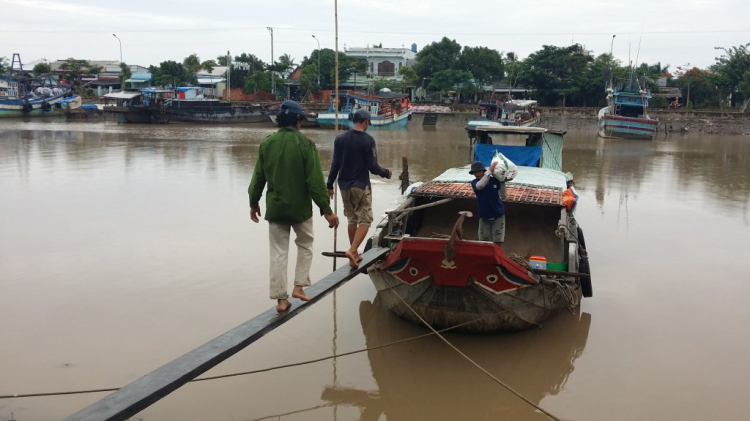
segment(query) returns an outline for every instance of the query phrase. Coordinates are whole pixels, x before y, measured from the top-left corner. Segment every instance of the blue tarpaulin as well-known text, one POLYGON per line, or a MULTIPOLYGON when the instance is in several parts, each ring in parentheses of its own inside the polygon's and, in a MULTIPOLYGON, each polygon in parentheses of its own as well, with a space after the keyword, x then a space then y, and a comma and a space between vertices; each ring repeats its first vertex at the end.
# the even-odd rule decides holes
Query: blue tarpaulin
POLYGON ((496 151, 498 151, 518 166, 538 167, 542 152, 542 146, 517 146, 497 145, 475 144, 475 160, 482 161, 486 166, 490 165, 496 151))

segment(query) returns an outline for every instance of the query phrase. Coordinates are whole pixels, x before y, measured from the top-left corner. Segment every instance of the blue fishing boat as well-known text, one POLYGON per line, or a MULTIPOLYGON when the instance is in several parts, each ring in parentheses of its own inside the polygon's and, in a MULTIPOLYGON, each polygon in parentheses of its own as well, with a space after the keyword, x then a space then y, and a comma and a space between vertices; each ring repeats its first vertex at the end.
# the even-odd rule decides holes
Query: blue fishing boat
POLYGON ((24 73, 23 66, 21 62, 20 55, 16 53, 13 57, 9 72, 5 75, 0 75, 0 117, 52 116, 60 116, 64 114, 52 112, 54 108, 59 108, 71 98, 77 97, 72 91, 69 85, 57 83, 48 75, 44 77, 31 77, 24 73))
POLYGON ((349 119, 349 115, 358 109, 364 109, 370 112, 372 116, 371 127, 376 128, 404 128, 411 119, 412 107, 407 95, 381 91, 380 95, 374 96, 352 91, 340 92, 337 99, 336 94, 331 94, 331 103, 329 109, 318 114, 318 124, 324 128, 335 128, 335 121, 338 114, 338 124, 342 127, 353 127, 353 122, 349 119))
POLYGON ((652 140, 657 130, 658 119, 651 118, 647 113, 649 101, 652 97, 651 92, 645 84, 641 85, 637 78, 631 74, 630 80, 622 85, 613 87, 611 80, 607 88, 607 98, 608 106, 601 109, 598 114, 598 132, 600 137, 609 138, 626 138, 652 140))
POLYGON ((486 127, 490 128, 507 126, 528 127, 536 126, 540 121, 540 114, 537 108, 537 101, 533 100, 512 100, 505 102, 479 102, 479 118, 468 121, 467 126, 471 128, 486 127))

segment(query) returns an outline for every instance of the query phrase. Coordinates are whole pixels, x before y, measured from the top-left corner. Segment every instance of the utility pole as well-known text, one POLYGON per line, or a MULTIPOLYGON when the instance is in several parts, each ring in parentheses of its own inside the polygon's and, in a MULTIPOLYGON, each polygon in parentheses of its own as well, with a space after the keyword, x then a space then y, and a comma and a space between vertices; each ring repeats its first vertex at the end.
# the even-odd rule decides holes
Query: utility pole
POLYGON ((231 55, 229 49, 227 52, 227 69, 226 73, 227 77, 226 76, 227 84, 227 100, 231 102, 231 55))
POLYGON ((271 27, 267 27, 271 37, 271 62, 272 70, 271 72, 272 92, 275 98, 276 93, 275 88, 275 70, 273 67, 275 64, 274 54, 273 47, 273 28, 271 27))

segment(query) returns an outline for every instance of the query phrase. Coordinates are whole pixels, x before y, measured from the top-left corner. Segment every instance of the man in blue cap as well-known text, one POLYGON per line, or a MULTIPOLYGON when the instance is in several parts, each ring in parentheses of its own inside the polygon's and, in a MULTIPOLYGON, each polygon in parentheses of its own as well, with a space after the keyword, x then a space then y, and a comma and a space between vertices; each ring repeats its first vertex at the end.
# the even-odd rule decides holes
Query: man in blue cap
POLYGON ((358 249, 368 232, 373 219, 371 187, 369 173, 390 179, 392 174, 391 170, 378 166, 375 140, 365 132, 371 123, 371 115, 366 109, 358 109, 351 116, 354 127, 336 137, 332 162, 327 184, 329 196, 333 198, 334 183, 337 176, 344 208, 344 213, 348 221, 348 234, 350 242, 350 249, 345 253, 351 267, 358 267, 359 258, 358 249))
POLYGON ((505 213, 501 198, 505 196, 505 183, 498 180, 493 174, 497 161, 493 162, 488 171, 480 160, 472 163, 469 173, 476 177, 471 183, 474 192, 477 197, 478 203, 479 222, 478 237, 478 241, 491 241, 500 245, 504 242, 505 232, 505 213))
POLYGON ((260 201, 264 188, 268 183, 265 218, 269 223, 270 263, 270 298, 277 300, 277 312, 286 312, 291 304, 288 300, 287 271, 290 229, 294 230, 296 237, 295 241, 298 251, 292 296, 305 301, 309 300, 303 288, 310 285, 309 273, 313 255, 312 249, 313 239, 312 201, 319 209, 331 228, 338 227, 338 218, 331 209, 318 153, 314 143, 300 132, 304 116, 301 105, 294 101, 284 101, 281 105, 277 119, 279 130, 261 142, 257 161, 248 190, 252 221, 257 223, 261 214, 260 201))

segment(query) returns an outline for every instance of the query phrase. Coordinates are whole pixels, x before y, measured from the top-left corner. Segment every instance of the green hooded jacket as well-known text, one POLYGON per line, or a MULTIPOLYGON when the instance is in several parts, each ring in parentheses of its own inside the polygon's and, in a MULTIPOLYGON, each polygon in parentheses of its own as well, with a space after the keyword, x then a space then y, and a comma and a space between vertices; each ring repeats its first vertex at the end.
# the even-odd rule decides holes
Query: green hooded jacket
POLYGON ((315 145, 312 141, 297 130, 290 128, 282 128, 263 140, 260 146, 258 158, 248 190, 250 207, 258 206, 265 186, 268 185, 266 199, 265 219, 270 222, 301 223, 312 217, 312 200, 327 216, 333 213, 323 175, 319 156, 315 145))

